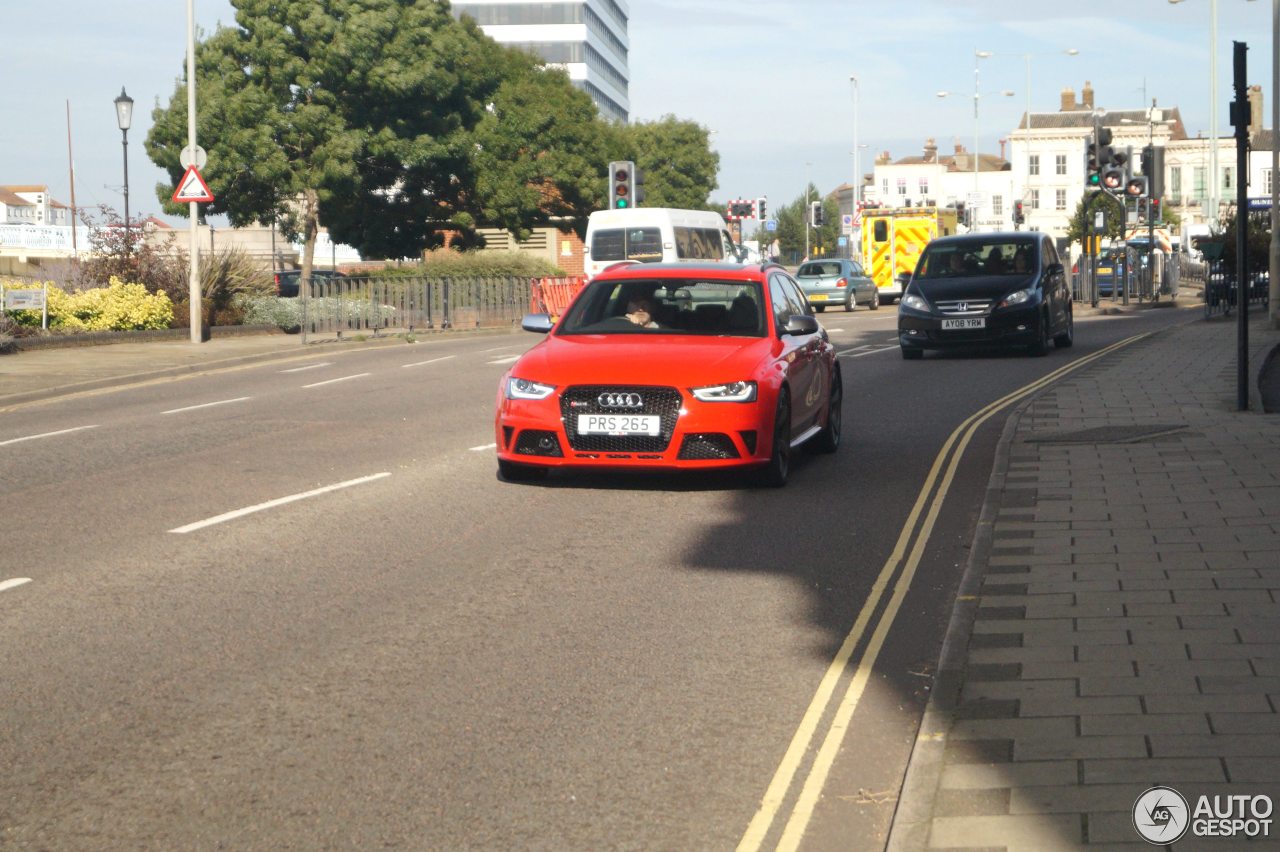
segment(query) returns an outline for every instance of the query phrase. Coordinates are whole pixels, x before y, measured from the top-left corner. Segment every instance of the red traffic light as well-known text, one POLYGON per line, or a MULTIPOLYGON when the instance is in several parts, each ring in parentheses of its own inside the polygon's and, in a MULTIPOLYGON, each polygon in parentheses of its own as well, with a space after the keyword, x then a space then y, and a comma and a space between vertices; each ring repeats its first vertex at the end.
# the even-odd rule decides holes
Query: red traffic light
POLYGON ((617 169, 614 175, 615 181, 621 182, 625 182, 629 180, 630 176, 629 172, 625 169, 617 169))

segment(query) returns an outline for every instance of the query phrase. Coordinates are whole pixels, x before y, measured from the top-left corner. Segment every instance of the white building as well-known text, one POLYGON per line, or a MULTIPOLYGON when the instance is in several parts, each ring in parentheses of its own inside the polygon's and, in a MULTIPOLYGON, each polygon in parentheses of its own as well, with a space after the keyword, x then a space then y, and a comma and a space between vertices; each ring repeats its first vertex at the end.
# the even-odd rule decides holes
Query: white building
POLYGON ((628 30, 629 12, 625 0, 563 0, 548 2, 529 0, 459 0, 451 5, 455 16, 470 16, 488 36, 503 44, 527 50, 540 57, 546 64, 565 68, 571 80, 592 97, 602 116, 625 123, 629 115, 629 51, 628 30))
MULTIPOLYGON (((894 161, 886 150, 876 158, 871 183, 863 186, 863 202, 891 207, 910 206, 954 206, 962 203, 976 214, 975 230, 991 231, 1012 229, 1013 186, 1009 163, 1001 156, 982 154, 976 156, 957 141, 952 154, 940 155, 934 139, 928 139, 921 155, 905 157, 894 161)), ((847 202, 847 186, 844 195, 847 202)))

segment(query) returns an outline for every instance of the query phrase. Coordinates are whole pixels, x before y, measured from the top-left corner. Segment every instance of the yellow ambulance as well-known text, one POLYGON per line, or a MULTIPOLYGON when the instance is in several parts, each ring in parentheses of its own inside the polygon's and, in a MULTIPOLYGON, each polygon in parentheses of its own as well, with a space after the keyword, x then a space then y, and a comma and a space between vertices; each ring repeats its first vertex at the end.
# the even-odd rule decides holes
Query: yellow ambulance
POLYGON ((890 304, 902 295, 905 279, 913 273, 918 259, 925 246, 934 238, 957 233, 958 216, 953 208, 920 207, 878 208, 867 208, 862 211, 862 250, 864 270, 877 286, 881 303, 890 304))

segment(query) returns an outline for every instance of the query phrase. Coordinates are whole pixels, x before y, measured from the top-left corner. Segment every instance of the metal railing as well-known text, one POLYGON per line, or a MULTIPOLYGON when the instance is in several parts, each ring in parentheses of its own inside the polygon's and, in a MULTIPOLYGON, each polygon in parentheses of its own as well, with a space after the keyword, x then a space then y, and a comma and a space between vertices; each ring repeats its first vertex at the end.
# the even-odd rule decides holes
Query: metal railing
MULTIPOLYGON (((1216 260, 1209 263, 1204 293, 1206 319, 1218 315, 1229 315, 1239 302, 1239 287, 1236 275, 1228 271, 1223 260, 1216 260)), ((1269 275, 1267 270, 1250 271, 1246 296, 1249 306, 1269 306, 1269 275)))
POLYGON ((525 276, 489 277, 422 278, 414 277, 350 277, 312 280, 309 296, 300 299, 303 335, 321 335, 411 333, 418 330, 509 327, 518 324, 529 305, 530 279, 525 276))

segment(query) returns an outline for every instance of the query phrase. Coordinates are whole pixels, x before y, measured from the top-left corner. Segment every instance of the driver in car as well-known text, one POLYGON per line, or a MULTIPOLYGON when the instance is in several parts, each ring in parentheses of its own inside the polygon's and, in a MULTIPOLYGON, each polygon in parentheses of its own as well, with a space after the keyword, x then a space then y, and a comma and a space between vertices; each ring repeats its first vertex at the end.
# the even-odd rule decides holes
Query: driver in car
POLYGON ((625 315, 628 320, 637 325, 646 328, 659 328, 659 324, 654 319, 654 304, 652 299, 648 297, 637 297, 629 300, 625 315))

